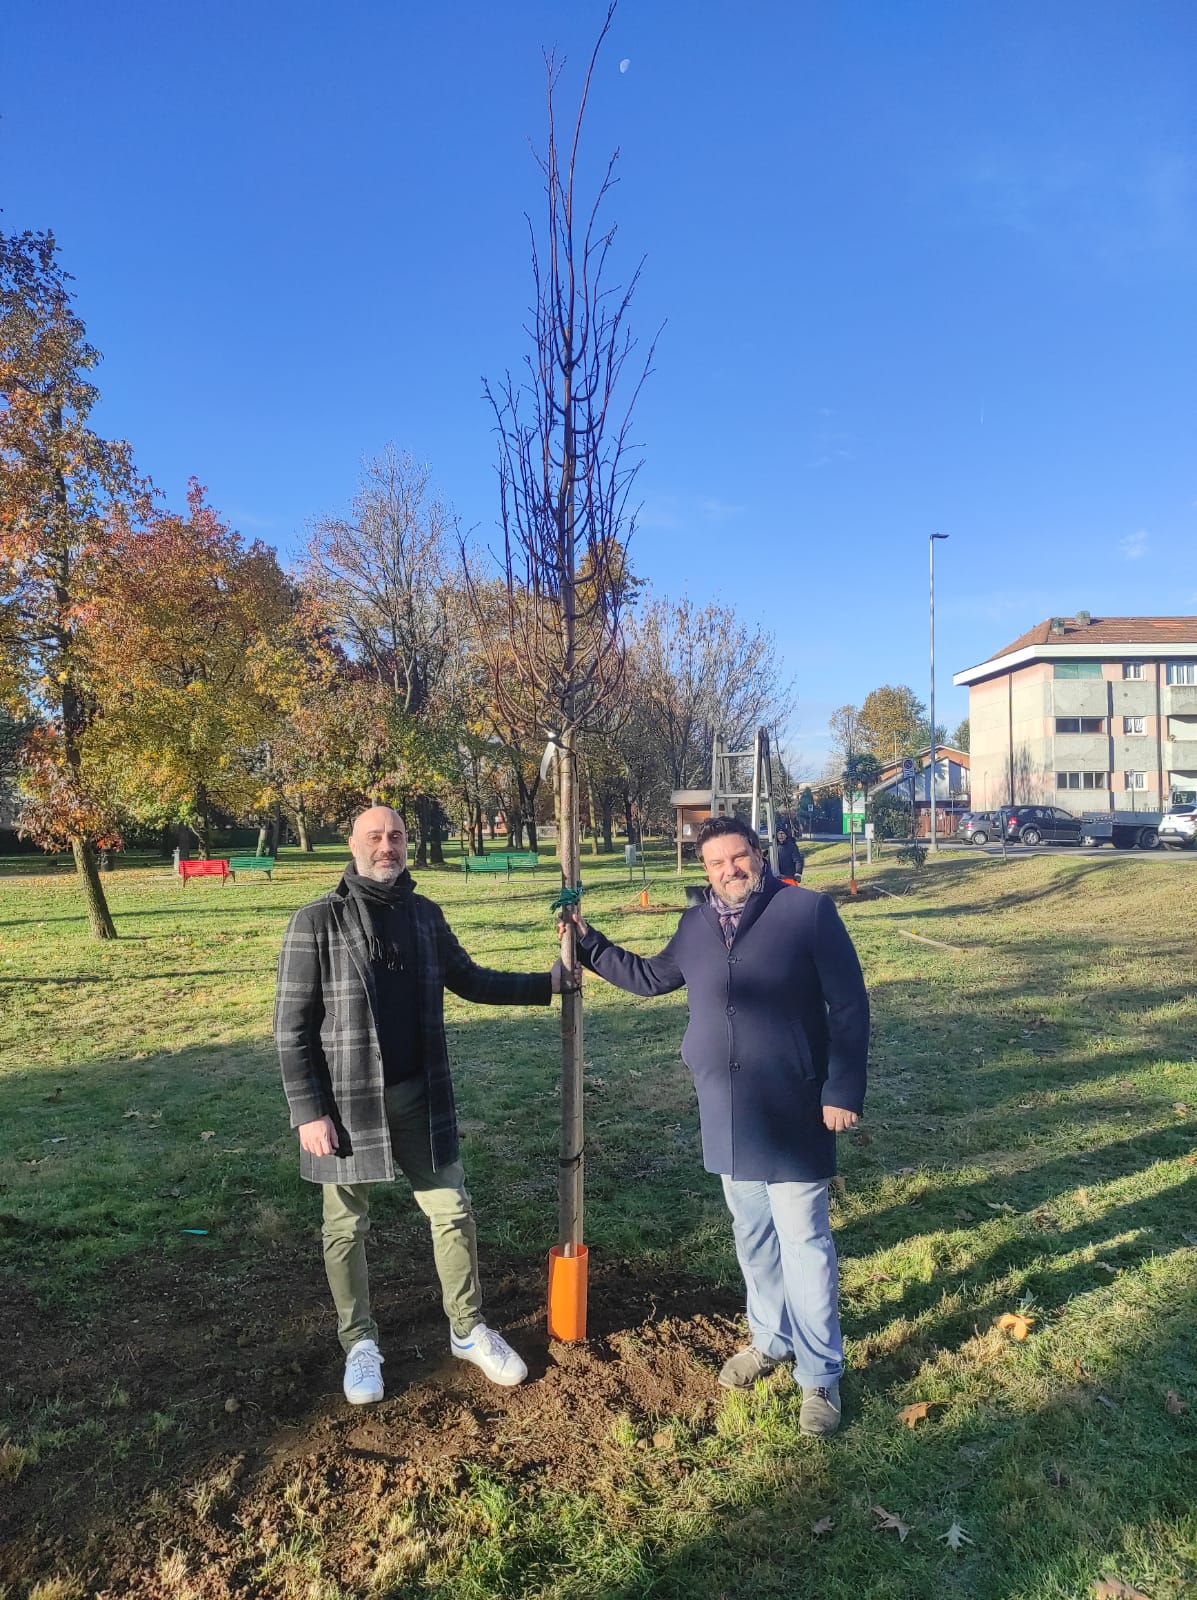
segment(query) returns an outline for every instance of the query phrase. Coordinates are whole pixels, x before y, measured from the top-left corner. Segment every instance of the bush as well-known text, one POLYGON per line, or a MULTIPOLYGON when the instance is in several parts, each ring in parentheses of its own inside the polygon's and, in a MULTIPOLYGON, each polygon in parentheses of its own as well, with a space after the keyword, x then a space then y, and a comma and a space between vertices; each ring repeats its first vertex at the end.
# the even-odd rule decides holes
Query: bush
POLYGON ((926 846, 917 840, 911 840, 896 852, 896 858, 900 863, 910 866, 916 870, 921 869, 925 864, 927 853, 926 846))

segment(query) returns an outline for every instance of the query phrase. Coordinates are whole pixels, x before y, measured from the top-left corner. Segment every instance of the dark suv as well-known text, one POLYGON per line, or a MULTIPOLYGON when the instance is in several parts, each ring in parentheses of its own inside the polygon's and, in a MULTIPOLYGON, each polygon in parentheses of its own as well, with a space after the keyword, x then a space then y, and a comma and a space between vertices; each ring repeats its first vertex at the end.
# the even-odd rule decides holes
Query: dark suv
POLYGON ((997 815, 1008 842, 1018 842, 1033 846, 1041 843, 1060 844, 1080 844, 1082 834, 1081 820, 1061 808, 1046 806, 1016 805, 1003 808, 997 815))
POLYGON ((955 830, 955 836, 963 841, 982 845, 999 836, 998 831, 999 826, 995 813, 985 813, 963 812, 958 819, 955 830))

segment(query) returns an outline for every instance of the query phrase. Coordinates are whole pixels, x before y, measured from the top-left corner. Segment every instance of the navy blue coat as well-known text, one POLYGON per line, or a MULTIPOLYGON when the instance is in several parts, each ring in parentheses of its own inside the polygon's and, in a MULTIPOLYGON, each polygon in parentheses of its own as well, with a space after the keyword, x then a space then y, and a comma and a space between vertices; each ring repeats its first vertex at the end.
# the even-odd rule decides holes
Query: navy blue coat
POLYGON ((637 995, 655 996, 686 986, 690 1018, 682 1044, 682 1058, 696 1081, 706 1170, 740 1179, 780 1182, 825 1180, 835 1173, 835 1136, 823 1126, 821 1108, 825 1104, 860 1113, 864 1102, 869 1030, 868 996, 854 946, 831 897, 805 888, 784 886, 768 872, 761 889, 748 898, 730 950, 726 947, 716 911, 708 903, 686 909, 668 946, 656 957, 640 957, 611 943, 593 927, 578 941, 583 964, 613 984, 637 995))

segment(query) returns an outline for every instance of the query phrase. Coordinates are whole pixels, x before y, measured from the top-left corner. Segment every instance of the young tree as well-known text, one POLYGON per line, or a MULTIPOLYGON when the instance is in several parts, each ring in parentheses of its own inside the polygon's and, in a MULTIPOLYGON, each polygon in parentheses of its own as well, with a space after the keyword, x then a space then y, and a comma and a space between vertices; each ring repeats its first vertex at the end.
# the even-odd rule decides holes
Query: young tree
POLYGON ((0 234, 0 685, 12 703, 45 725, 25 773, 32 790, 24 827, 48 848, 71 848, 93 935, 106 940, 117 936, 97 870, 95 848, 101 833, 112 838, 113 823, 102 797, 90 789, 86 746, 96 714, 78 638, 78 607, 90 597, 96 566, 108 547, 112 513, 117 506, 145 509, 148 487, 135 473, 129 444, 104 440, 87 425, 99 393, 88 376, 101 360, 75 311, 52 233, 0 234))
MULTIPOLYGON (((589 61, 572 130, 563 146, 559 143, 555 103, 561 74, 553 56, 546 56, 548 143, 542 163, 546 210, 541 234, 530 224, 534 293, 524 378, 484 386, 497 422, 504 581, 509 617, 497 649, 488 644, 496 700, 520 721, 531 703, 541 730, 555 745, 560 820, 559 851, 564 897, 578 894, 578 739, 603 706, 620 695, 623 681, 621 618, 630 582, 625 549, 635 521, 627 503, 636 468, 629 451, 630 413, 652 357, 636 373, 626 371, 635 347, 626 320, 639 268, 622 291, 606 281, 615 229, 598 218, 613 181, 614 156, 592 200, 584 205, 576 189, 581 133, 595 62, 613 16, 610 8, 589 61), (514 653, 517 681, 503 677, 514 653)), ((569 986, 562 996, 563 1079, 559 1236, 563 1255, 576 1255, 582 1238, 582 1024, 580 995, 569 986)), ((566 973, 574 966, 574 934, 568 925, 561 944, 566 973)))
POLYGON ((959 722, 956 728, 945 742, 956 749, 967 753, 970 749, 970 720, 966 717, 959 722))

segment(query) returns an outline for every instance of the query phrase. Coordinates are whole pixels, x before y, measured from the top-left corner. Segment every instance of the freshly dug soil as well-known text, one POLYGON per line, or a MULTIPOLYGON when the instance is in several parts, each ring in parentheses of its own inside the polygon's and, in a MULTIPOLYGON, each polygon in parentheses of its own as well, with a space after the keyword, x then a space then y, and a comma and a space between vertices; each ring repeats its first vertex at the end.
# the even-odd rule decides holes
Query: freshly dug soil
POLYGON ((0 1443, 0 1581, 22 1596, 39 1580, 74 1573, 90 1594, 156 1600, 180 1589, 163 1568, 163 1551, 183 1553, 190 1594, 212 1600, 271 1591, 259 1582, 247 1588, 245 1532, 261 1551, 276 1537, 284 1492, 335 1491, 336 1517, 325 1516, 326 1564, 351 1584, 361 1552, 356 1532, 378 1516, 380 1499, 402 1507, 417 1495, 454 1491, 475 1463, 531 1486, 541 1480, 563 1490, 588 1488, 627 1461, 627 1424, 648 1440, 659 1420, 679 1416, 698 1429, 711 1425, 718 1405, 717 1367, 745 1338, 739 1295, 682 1278, 650 1280, 632 1263, 591 1258, 588 1340, 573 1346, 547 1340, 544 1267, 486 1252, 487 1316, 525 1356, 530 1378, 516 1389, 500 1389, 450 1353, 437 1285, 417 1261, 374 1260, 374 1296, 385 1359, 386 1399, 377 1406, 350 1408, 341 1395, 342 1362, 322 1273, 310 1250, 277 1248, 250 1272, 204 1261, 123 1268, 119 1290, 89 1321, 70 1328, 9 1286, 6 1321, 13 1330, 2 1387, 17 1444, 54 1410, 69 1439, 6 1480, 0 1443))

